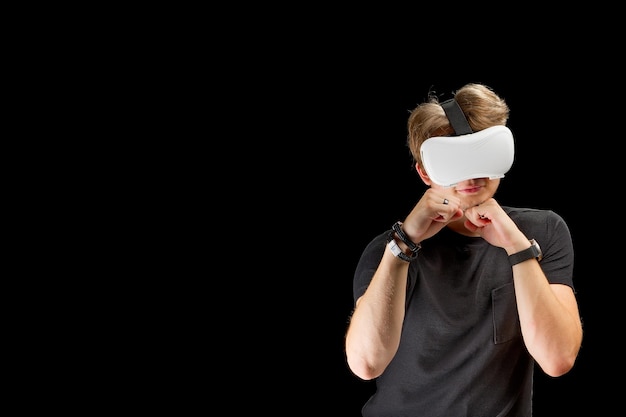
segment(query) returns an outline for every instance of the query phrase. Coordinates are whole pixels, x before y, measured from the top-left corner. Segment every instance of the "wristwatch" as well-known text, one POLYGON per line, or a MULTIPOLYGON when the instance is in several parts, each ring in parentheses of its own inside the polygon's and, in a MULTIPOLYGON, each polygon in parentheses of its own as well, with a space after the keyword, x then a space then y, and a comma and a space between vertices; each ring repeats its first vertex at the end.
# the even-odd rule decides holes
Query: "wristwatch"
POLYGON ((508 256, 511 266, 512 266, 530 259, 535 258, 540 262, 542 258, 542 252, 540 247, 538 243, 533 239, 530 240, 531 245, 529 248, 508 256))
MULTIPOLYGON (((387 245, 390 250, 394 256, 403 260, 403 261, 410 262, 418 258, 418 252, 412 252, 411 256, 406 255, 398 245, 394 237, 396 232, 392 229, 388 235, 387 240, 387 245)), ((418 250, 422 247, 419 245, 418 250)))

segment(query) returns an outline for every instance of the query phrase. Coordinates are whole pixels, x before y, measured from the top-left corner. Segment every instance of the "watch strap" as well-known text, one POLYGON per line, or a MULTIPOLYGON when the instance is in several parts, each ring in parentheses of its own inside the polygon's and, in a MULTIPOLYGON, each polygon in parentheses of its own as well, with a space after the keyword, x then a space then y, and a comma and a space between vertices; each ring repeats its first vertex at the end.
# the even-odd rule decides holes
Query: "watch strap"
POLYGON ((531 241, 531 246, 526 249, 511 255, 509 255, 509 259, 511 266, 512 266, 530 259, 535 258, 540 258, 541 252, 537 244, 533 241, 531 241))

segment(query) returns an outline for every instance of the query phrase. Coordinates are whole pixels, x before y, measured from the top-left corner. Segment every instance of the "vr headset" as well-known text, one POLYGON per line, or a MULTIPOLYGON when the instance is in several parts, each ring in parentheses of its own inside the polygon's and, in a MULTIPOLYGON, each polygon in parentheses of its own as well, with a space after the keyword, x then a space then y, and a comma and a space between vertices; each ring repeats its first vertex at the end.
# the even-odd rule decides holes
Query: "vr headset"
POLYGON ((433 182, 445 187, 451 187, 462 181, 477 178, 502 178, 511 167, 514 159, 514 144, 512 132, 505 126, 498 125, 474 133, 460 107, 454 99, 449 99, 441 104, 455 132, 455 136, 432 137, 425 140, 420 149, 421 157, 425 170, 433 182))

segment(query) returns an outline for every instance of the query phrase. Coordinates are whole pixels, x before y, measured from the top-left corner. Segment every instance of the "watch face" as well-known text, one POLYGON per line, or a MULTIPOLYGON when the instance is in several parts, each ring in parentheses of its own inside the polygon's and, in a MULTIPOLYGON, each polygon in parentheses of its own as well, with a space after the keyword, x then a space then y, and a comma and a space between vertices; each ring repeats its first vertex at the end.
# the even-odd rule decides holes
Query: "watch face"
POLYGON ((401 249, 393 239, 389 241, 388 245, 394 256, 398 257, 399 255, 402 251, 401 249))
POLYGON ((535 256, 539 262, 542 258, 542 252, 540 247, 538 243, 535 239, 531 239, 530 241, 532 246, 535 250, 535 256))

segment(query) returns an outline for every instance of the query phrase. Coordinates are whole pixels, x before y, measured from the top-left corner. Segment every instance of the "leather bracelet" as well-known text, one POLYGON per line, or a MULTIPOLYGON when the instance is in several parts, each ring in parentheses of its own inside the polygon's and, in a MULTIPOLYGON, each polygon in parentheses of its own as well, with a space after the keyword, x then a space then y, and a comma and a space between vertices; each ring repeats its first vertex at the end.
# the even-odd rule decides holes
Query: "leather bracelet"
POLYGON ((421 249, 421 245, 415 243, 411 241, 401 228, 402 222, 398 221, 392 226, 393 231, 397 234, 401 241, 408 246, 411 251, 415 254, 421 249))
POLYGON ((418 253, 413 251, 411 256, 406 255, 402 250, 397 244, 395 237, 396 232, 392 229, 388 235, 387 240, 387 245, 393 254, 395 256, 406 262, 410 262, 417 259, 418 253))

